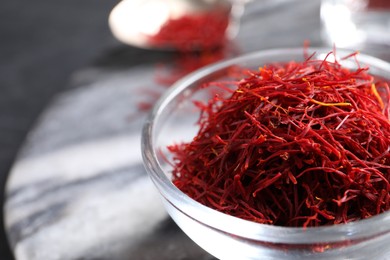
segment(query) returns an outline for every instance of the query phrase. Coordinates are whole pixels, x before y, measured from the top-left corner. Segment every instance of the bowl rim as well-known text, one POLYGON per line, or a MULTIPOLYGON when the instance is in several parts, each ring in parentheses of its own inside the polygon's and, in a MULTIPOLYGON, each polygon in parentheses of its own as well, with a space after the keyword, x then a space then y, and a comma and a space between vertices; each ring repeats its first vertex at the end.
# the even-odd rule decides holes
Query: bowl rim
MULTIPOLYGON (((162 196, 178 210, 189 217, 209 227, 247 239, 272 243, 291 244, 335 243, 355 240, 366 240, 390 232, 390 211, 365 219, 343 224, 315 227, 285 227, 258 223, 234 217, 210 208, 192 199, 177 188, 166 175, 162 167, 157 160, 157 155, 154 149, 154 142, 153 137, 158 117, 166 107, 192 83, 203 78, 211 73, 246 60, 259 59, 266 56, 280 56, 303 55, 304 51, 310 54, 314 52, 325 55, 333 50, 323 48, 282 48, 262 50, 217 62, 192 72, 175 83, 161 96, 147 116, 142 131, 141 146, 144 165, 150 177, 162 196)), ((390 79, 390 63, 375 57, 360 53, 358 59, 361 64, 367 64, 389 72, 390 79)), ((344 57, 354 51, 345 49, 337 49, 337 57, 344 57)))

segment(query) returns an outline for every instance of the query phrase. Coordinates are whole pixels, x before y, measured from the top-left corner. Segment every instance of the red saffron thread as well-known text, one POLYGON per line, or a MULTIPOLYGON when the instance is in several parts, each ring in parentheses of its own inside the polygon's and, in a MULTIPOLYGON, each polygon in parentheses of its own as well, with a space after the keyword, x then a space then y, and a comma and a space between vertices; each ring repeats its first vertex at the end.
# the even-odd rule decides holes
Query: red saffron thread
POLYGON ((390 2, 386 0, 368 0, 367 3, 367 8, 370 9, 388 10, 390 9, 390 2))
POLYGON ((169 19, 161 28, 157 34, 149 38, 150 43, 154 45, 163 47, 165 46, 177 49, 182 52, 186 52, 196 50, 208 50, 220 47, 226 42, 226 31, 229 24, 230 14, 230 8, 218 7, 217 7, 212 10, 191 14, 181 16, 178 18, 169 19))
MULTIPOLYGON (((170 19, 163 25, 158 33, 148 39, 152 45, 171 48, 177 50, 173 54, 173 64, 158 64, 156 69, 155 82, 159 86, 164 88, 160 90, 160 94, 168 87, 184 76, 202 67, 234 55, 238 53, 236 46, 227 38, 227 31, 230 20, 230 9, 223 5, 216 5, 213 9, 196 13, 184 15, 174 19, 170 19)), ((160 95, 150 95, 147 100, 139 102, 138 107, 138 111, 148 111, 153 105, 160 95)))
MULTIPOLYGON (((340 63, 310 58, 302 62, 269 64, 258 71, 250 72, 248 77, 236 82, 237 89, 228 97, 215 96, 205 103, 198 101, 194 103, 200 108, 199 131, 191 142, 172 145, 167 148, 173 155, 173 183, 186 194, 204 205, 233 216, 261 223, 285 226, 307 227, 345 223, 370 217, 390 209, 390 91, 388 83, 369 74, 368 68, 359 66, 355 71, 342 67, 340 63)), ((350 58, 356 58, 354 53, 350 58)))
POLYGON ((170 65, 162 63, 156 65, 154 80, 158 88, 152 88, 154 89, 146 92, 144 88, 140 93, 145 97, 145 100, 141 101, 137 104, 139 111, 149 111, 151 107, 155 104, 157 99, 161 96, 162 92, 174 84, 177 80, 198 69, 205 66, 216 62, 231 56, 237 55, 238 51, 232 42, 227 41, 224 45, 218 48, 210 50, 203 50, 188 52, 178 52, 173 59, 173 61, 170 65))

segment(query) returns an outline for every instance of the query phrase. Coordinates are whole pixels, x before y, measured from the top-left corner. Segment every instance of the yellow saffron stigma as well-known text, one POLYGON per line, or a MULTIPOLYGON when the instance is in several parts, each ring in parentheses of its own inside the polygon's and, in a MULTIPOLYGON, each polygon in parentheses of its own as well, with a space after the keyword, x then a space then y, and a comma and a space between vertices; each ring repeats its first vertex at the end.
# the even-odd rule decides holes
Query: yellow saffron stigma
POLYGON ((330 103, 326 103, 319 101, 318 101, 314 99, 310 99, 310 101, 316 104, 324 106, 350 106, 353 104, 346 102, 330 103))
POLYGON ((384 104, 383 101, 378 92, 375 84, 373 82, 371 85, 371 89, 373 94, 377 99, 379 104, 382 109, 384 108, 384 104))

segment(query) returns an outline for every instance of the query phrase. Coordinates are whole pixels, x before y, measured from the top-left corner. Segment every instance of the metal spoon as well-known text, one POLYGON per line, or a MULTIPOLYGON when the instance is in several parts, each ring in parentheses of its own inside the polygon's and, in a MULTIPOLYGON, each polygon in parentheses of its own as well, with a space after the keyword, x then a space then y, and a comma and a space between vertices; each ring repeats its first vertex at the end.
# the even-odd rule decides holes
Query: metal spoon
POLYGON ((156 0, 123 0, 114 7, 109 17, 109 25, 112 32, 115 37, 122 42, 131 45, 143 48, 154 49, 172 49, 175 47, 167 45, 161 46, 152 43, 149 39, 158 33, 163 25, 170 19, 176 19, 185 15, 189 15, 204 12, 218 8, 226 8, 226 14, 231 21, 228 31, 228 37, 232 37, 238 31, 238 20, 242 13, 245 0, 156 0))

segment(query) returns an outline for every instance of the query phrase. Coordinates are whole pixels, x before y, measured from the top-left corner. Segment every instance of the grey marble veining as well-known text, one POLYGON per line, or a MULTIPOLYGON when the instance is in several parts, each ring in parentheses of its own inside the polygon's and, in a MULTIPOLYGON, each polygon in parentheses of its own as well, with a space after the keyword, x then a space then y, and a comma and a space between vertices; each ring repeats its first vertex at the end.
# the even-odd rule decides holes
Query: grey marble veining
MULTIPOLYGON (((90 67, 75 73, 70 82, 74 87, 55 98, 30 133, 11 172, 7 187, 7 198, 5 208, 5 223, 11 245, 17 259, 23 260, 48 259, 137 259, 144 260, 165 259, 169 260, 190 259, 210 260, 214 258, 197 246, 170 220, 161 203, 156 190, 146 174, 142 164, 140 145, 140 133, 145 113, 136 113, 137 103, 144 98, 141 91, 147 88, 162 91, 153 80, 155 69, 153 64, 138 66, 113 70, 102 67, 90 67)), ((318 1, 286 1, 277 8, 269 6, 265 10, 261 5, 261 1, 251 1, 242 20, 241 30, 236 40, 242 53, 273 47, 302 46, 304 40, 310 40, 313 45, 320 45, 319 32, 318 1)))
POLYGON ((141 87, 153 88, 156 84, 153 80, 154 73, 153 66, 140 66, 131 69, 131 73, 127 70, 111 72, 106 72, 96 69, 95 73, 91 73, 91 69, 85 71, 86 76, 83 76, 83 72, 78 72, 74 77, 77 82, 79 78, 90 77, 89 82, 84 86, 62 94, 57 97, 52 103, 53 105, 43 114, 38 123, 39 127, 36 127, 29 135, 25 146, 20 155, 22 157, 51 152, 49 151, 61 147, 92 140, 106 138, 104 137, 125 133, 138 132, 142 124, 143 116, 134 116, 137 109, 137 103, 142 97, 141 87), (96 77, 95 74, 103 74, 96 77))
POLYGON ((84 256, 108 258, 115 257, 119 259, 123 257, 119 252, 126 250, 130 252, 138 237, 152 232, 154 226, 167 217, 156 193, 144 171, 139 148, 140 138, 139 134, 143 119, 143 113, 129 121, 129 115, 135 111, 136 97, 131 93, 140 81, 138 77, 149 79, 151 69, 143 67, 123 72, 122 77, 116 73, 81 89, 79 88, 64 94, 53 102, 53 109, 44 114, 37 128, 31 133, 19 161, 13 168, 8 185, 8 192, 6 220, 11 244, 15 245, 15 254, 18 259, 76 259, 84 256))

